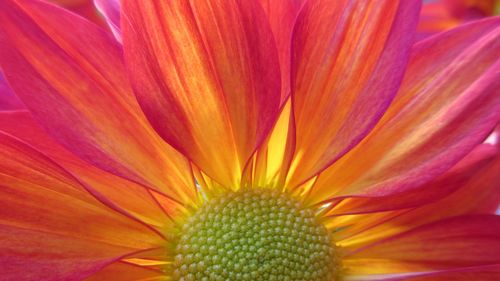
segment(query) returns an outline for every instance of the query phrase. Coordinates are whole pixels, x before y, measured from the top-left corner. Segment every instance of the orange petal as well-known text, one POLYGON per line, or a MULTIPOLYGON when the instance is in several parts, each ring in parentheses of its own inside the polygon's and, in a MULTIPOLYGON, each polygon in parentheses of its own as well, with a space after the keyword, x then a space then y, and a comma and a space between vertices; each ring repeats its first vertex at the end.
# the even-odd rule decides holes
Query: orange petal
POLYGON ((356 226, 352 229, 348 228, 341 232, 343 246, 355 248, 373 241, 387 237, 412 228, 418 226, 440 220, 455 216, 480 213, 487 214, 494 214, 498 207, 500 202, 500 196, 499 187, 497 184, 500 180, 500 156, 497 154, 493 160, 489 162, 475 173, 470 175, 470 179, 462 184, 457 191, 439 201, 408 210, 394 212, 359 215, 351 218, 350 223, 356 226), (376 216, 379 223, 375 223, 371 226, 363 229, 364 221, 372 216, 376 216), (393 213, 397 213, 396 217, 393 213))
POLYGON ((375 265, 380 260, 388 264, 384 266, 376 267, 367 264, 362 268, 351 268, 351 271, 366 271, 372 274, 382 274, 411 272, 418 268, 420 270, 433 271, 493 265, 498 265, 500 261, 500 216, 490 215, 471 215, 451 218, 424 225, 406 232, 396 235, 359 249, 352 253, 348 253, 344 260, 353 260, 358 259, 373 260, 375 265))
POLYGON ((50 280, 81 280, 99 270, 116 259, 131 249, 124 249, 106 244, 83 239, 79 239, 48 233, 36 231, 0 224, 0 259, 2 275, 2 280, 20 280, 27 281, 50 280))
POLYGON ((75 177, 45 156, 31 147, 8 135, 0 132, 0 180, 2 187, 0 191, 0 264, 8 266, 7 273, 2 269, 2 277, 8 280, 73 280, 82 278, 106 264, 124 255, 140 250, 158 247, 165 242, 156 232, 141 222, 125 214, 109 208, 99 202, 87 192, 88 187, 79 182, 75 177))
POLYGON ((498 73, 500 65, 498 58, 500 52, 499 35, 500 37, 499 18, 493 18, 460 27, 419 43, 414 47, 412 57, 401 89, 393 103, 375 129, 358 146, 328 169, 321 175, 310 196, 312 201, 317 202, 336 196, 353 195, 375 195, 380 196, 417 187, 431 180, 449 169, 486 138, 495 127, 500 117, 500 102, 498 73))
POLYGON ((417 207, 440 200, 456 191, 465 185, 469 183, 470 179, 480 174, 486 168, 490 166, 495 157, 499 157, 499 153, 498 148, 488 144, 484 144, 479 146, 451 169, 436 179, 420 187, 385 196, 360 196, 346 199, 326 213, 325 216, 374 212, 378 212, 391 210, 417 207))
POLYGON ((291 104, 290 99, 288 99, 272 131, 256 153, 250 164, 246 167, 245 176, 248 176, 247 182, 251 183, 251 186, 257 187, 278 188, 283 188, 285 181, 286 174, 289 168, 294 149, 294 126, 293 119, 291 115, 291 104))
MULTIPOLYGON (((143 186, 106 172, 88 164, 71 153, 58 144, 45 133, 35 122, 29 113, 25 111, 4 111, 0 113, 0 130, 18 138, 44 153, 85 182, 107 199, 126 211, 143 222, 155 227, 159 230, 165 231, 172 226, 171 216, 174 216, 176 211, 180 208, 184 208, 184 205, 189 206, 190 202, 183 202, 181 203, 170 200, 169 209, 164 211, 155 199, 150 190, 143 186)), ((193 203, 197 198, 192 198, 193 203)))
POLYGON ((172 148, 164 144, 147 122, 136 101, 129 86, 122 61, 121 49, 117 42, 102 30, 85 20, 54 6, 37 1, 23 0, 16 1, 6 0, 0 2, 0 64, 8 81, 16 93, 39 122, 54 138, 72 152, 100 168, 148 185, 153 186, 170 195, 179 198, 188 198, 193 196, 194 190, 188 162, 172 148))
POLYGON ((149 269, 139 266, 123 262, 115 262, 89 277, 86 281, 111 281, 109 280, 118 281, 138 281, 169 280, 169 277, 165 276, 165 274, 159 271, 149 269))
POLYGON ((296 150, 288 185, 296 186, 311 178, 331 164, 357 144, 374 126, 387 108, 398 89, 405 70, 419 11, 420 1, 396 1, 392 0, 376 1, 321 0, 306 2, 299 15, 295 27, 292 44, 292 71, 291 76, 292 102, 296 124, 296 150))
POLYGON ((500 280, 500 265, 494 265, 490 266, 482 266, 466 268, 455 270, 449 270, 438 272, 431 272, 426 274, 416 275, 419 276, 414 278, 408 279, 403 279, 409 281, 472 281, 487 281, 500 280))
POLYGON ((467 267, 444 270, 430 270, 424 265, 418 265, 406 263, 400 261, 396 263, 391 261, 376 259, 356 259, 345 261, 345 270, 351 273, 342 280, 349 281, 472 281, 488 281, 497 280, 500 275, 500 265, 492 265, 467 267), (374 268, 379 269, 385 269, 386 272, 395 270, 410 269, 410 272, 382 274, 371 274, 377 270, 371 270, 374 268))
POLYGON ((266 136, 279 114, 280 92, 280 75, 278 55, 268 21, 257 0, 239 1, 187 1, 183 0, 163 1, 149 1, 127 0, 122 2, 124 16, 128 21, 122 23, 125 56, 140 104, 154 127, 165 140, 187 156, 208 175, 223 185, 230 187, 239 186, 242 170, 251 155, 266 136))
MULTIPOLYGON (((281 69, 282 89, 281 100, 283 104, 289 94, 290 51, 291 35, 297 14, 301 6, 305 0, 294 0, 278 1, 260 0, 262 6, 268 19, 277 44, 281 69)), ((121 42, 120 13, 120 4, 119 0, 95 0, 95 5, 106 19, 108 25, 119 42, 121 42)))

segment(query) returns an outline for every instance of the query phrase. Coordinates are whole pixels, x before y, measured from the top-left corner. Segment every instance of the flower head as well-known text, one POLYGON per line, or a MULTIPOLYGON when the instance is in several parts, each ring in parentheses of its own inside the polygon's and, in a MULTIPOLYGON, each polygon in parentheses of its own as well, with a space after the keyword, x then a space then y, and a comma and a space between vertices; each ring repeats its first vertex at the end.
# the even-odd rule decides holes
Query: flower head
POLYGON ((90 22, 56 6, 37 0, 4 0, 0 2, 0 66, 12 91, 24 103, 22 109, 0 111, 0 271, 4 280, 278 280, 301 281, 378 280, 455 280, 464 276, 474 276, 474 280, 493 280, 500 275, 500 218, 493 214, 500 201, 498 143, 483 143, 499 122, 500 102, 499 86, 500 18, 490 18, 464 25, 413 45, 421 1, 358 1, 342 0, 236 1, 161 1, 94 1, 108 19, 113 35, 90 22))

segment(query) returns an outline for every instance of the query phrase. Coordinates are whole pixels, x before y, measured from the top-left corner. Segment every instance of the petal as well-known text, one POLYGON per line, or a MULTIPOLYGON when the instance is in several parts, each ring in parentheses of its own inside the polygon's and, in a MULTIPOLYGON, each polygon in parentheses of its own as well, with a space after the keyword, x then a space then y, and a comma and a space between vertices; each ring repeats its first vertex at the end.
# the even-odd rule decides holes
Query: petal
POLYGON ((260 0, 270 24, 275 38, 280 62, 281 76, 281 97, 282 111, 274 127, 268 137, 260 147, 258 151, 252 160, 252 163, 248 163, 244 174, 248 177, 247 181, 251 183, 251 186, 256 186, 272 188, 277 187, 282 187, 293 155, 295 134, 294 129, 293 118, 291 118, 291 105, 289 97, 290 93, 290 66, 291 36, 297 15, 305 0, 292 0, 278 1, 260 0))
POLYGON ((251 182, 251 186, 257 187, 278 188, 282 188, 284 185, 286 173, 289 168, 294 149, 294 126, 293 119, 291 115, 291 104, 290 99, 288 99, 272 131, 256 153, 251 163, 247 166, 244 174, 250 178, 246 182, 251 182))
POLYGON ((498 5, 497 1, 485 0, 456 1, 450 0, 445 0, 444 2, 448 9, 455 17, 460 18, 466 20, 476 19, 487 16, 494 15, 495 13, 495 9, 498 5))
POLYGON ((281 103, 284 104, 290 94, 290 58, 291 36, 296 18, 301 7, 305 0, 284 0, 280 1, 268 0, 259 0, 266 14, 276 41, 280 63, 281 75, 281 80, 282 84, 281 89, 281 103))
POLYGON ((437 2, 428 2, 423 4, 419 23, 417 29, 418 30, 417 37, 417 41, 424 39, 430 36, 448 29, 455 27, 460 24, 460 20, 454 17, 444 1, 437 2))
POLYGON ((87 192, 88 188, 65 170, 45 156, 29 146, 6 134, 0 132, 0 199, 0 263, 8 268, 2 270, 2 276, 6 280, 79 280, 108 263, 122 256, 140 250, 158 247, 165 242, 162 238, 143 224, 111 209, 101 204, 87 192))
POLYGON ((299 15, 295 27, 292 43, 292 99, 296 128, 296 150, 288 185, 296 186, 306 181, 324 169, 356 145, 374 126, 387 108, 398 89, 405 70, 419 11, 420 1, 380 1, 321 0, 306 2, 299 15))
POLYGON ((454 269, 442 270, 437 270, 419 271, 420 267, 412 266, 412 272, 383 274, 370 274, 371 270, 366 266, 369 262, 371 268, 376 267, 395 268, 404 268, 412 265, 397 263, 398 264, 380 260, 375 261, 372 259, 357 259, 355 260, 349 260, 347 266, 351 271, 353 273, 343 279, 347 281, 468 281, 472 280, 477 281, 489 281, 496 280, 500 275, 500 264, 494 265, 467 267, 454 269))
POLYGON ((417 187, 435 178, 453 166, 486 138, 494 128, 500 117, 500 95, 498 95, 500 63, 498 56, 500 52, 500 18, 493 18, 460 27, 415 45, 409 67, 400 91, 395 100, 375 129, 353 150, 321 175, 310 197, 313 202, 319 202, 334 196, 357 195, 374 195, 381 196, 417 187))
POLYGON ((280 94, 280 74, 278 57, 272 33, 262 8, 256 0, 242 1, 163 1, 147 2, 135 0, 125 0, 122 9, 127 22, 122 23, 125 55, 139 102, 154 127, 166 141, 183 153, 208 175, 225 186, 236 188, 240 185, 241 172, 251 155, 266 136, 279 114, 280 94))
MULTIPOLYGON (((441 270, 500 264, 500 258, 500 216, 490 215, 469 215, 450 218, 425 225, 386 239, 377 242, 348 254, 345 260, 358 259, 373 260, 376 265, 378 260, 388 263, 383 267, 370 267, 369 271, 373 274, 384 273, 402 273, 415 270, 415 268, 430 270, 441 270)), ((351 270, 366 270, 366 268, 354 268, 351 270)))
POLYGON ((130 214, 144 222, 162 231, 167 231, 173 227, 173 223, 170 218, 183 209, 184 204, 170 200, 169 209, 167 210, 162 209, 149 190, 143 186, 106 172, 88 164, 71 153, 48 136, 35 122, 29 113, 25 111, 4 111, 0 113, 0 131, 7 133, 21 140, 42 152, 73 173, 80 179, 91 186, 104 197, 109 201, 123 209, 130 214))
POLYGON ((77 14, 97 24, 104 26, 103 20, 97 12, 91 0, 48 0, 46 1, 56 4, 77 14))
POLYGON ((0 262, 2 265, 2 280, 21 280, 26 281, 49 280, 81 280, 111 262, 119 256, 123 254, 124 250, 102 243, 90 242, 84 239, 75 239, 48 233, 28 230, 0 224, 0 262))
POLYGON ((497 125, 495 129, 488 137, 484 142, 484 143, 498 146, 500 143, 500 124, 498 125, 497 125))
POLYGON ((276 41, 280 63, 281 75, 281 100, 282 108, 280 116, 268 137, 259 148, 252 160, 247 166, 244 174, 250 178, 246 180, 251 183, 251 186, 256 186, 272 188, 281 187, 284 185, 286 174, 289 169, 294 151, 295 134, 294 121, 291 115, 291 102, 289 98, 290 92, 290 76, 291 36, 297 15, 305 0, 299 0, 273 1, 265 0, 260 0, 261 4, 267 16, 276 41))
POLYGON ((116 39, 120 42, 122 42, 121 30, 120 21, 120 0, 94 0, 94 4, 98 10, 104 17, 108 25, 116 39))
POLYGON ((418 188, 396 193, 390 195, 377 197, 364 196, 348 198, 325 214, 326 216, 337 215, 376 212, 398 209, 417 207, 437 201, 451 194, 469 183, 470 179, 481 173, 487 167, 491 166, 491 162, 497 157, 499 153, 498 148, 488 144, 479 145, 479 146, 447 172, 434 180, 418 188))
POLYGON ((77 237, 84 237, 89 240, 93 240, 138 249, 149 246, 153 243, 159 241, 144 225, 130 220, 130 218, 114 211, 103 205, 88 193, 88 186, 84 185, 71 174, 42 154, 18 140, 6 134, 0 132, 0 162, 2 188, 0 191, 2 195, 1 213, 2 223, 30 229, 77 237), (81 224, 86 221, 93 223, 81 224))
MULTIPOLYGON (((455 192, 439 201, 408 210, 360 215, 351 217, 346 224, 352 225, 355 227, 347 227, 343 231, 338 233, 337 239, 341 240, 343 246, 351 248, 356 248, 369 243, 410 229, 418 226, 430 223, 450 217, 471 214, 494 214, 500 203, 500 196, 499 187, 497 183, 500 182, 500 158, 498 152, 492 162, 488 160, 488 164, 479 170, 455 192), (371 225, 365 223, 365 221, 372 222, 371 225)), ((336 224, 335 219, 330 224, 336 224)))
POLYGON ((174 197, 184 199, 194 197, 194 189, 188 162, 172 148, 166 145, 156 134, 150 126, 140 110, 128 84, 122 60, 120 46, 102 30, 90 23, 57 7, 37 1, 25 0, 13 1, 0 1, 0 64, 8 81, 16 93, 38 121, 55 139, 69 150, 85 160, 103 169, 149 186, 153 186, 174 197))
POLYGON ((158 271, 152 270, 138 266, 129 264, 124 262, 115 262, 98 272, 94 274, 89 278, 85 281, 105 281, 109 280, 118 281, 134 281, 141 280, 145 281, 162 280, 170 280, 164 273, 158 271))
POLYGON ((7 82, 0 71, 0 111, 7 110, 11 110, 22 109, 23 107, 22 103, 17 97, 11 89, 7 82))
POLYGON ((462 270, 451 270, 439 272, 432 272, 428 274, 423 274, 419 277, 408 279, 408 281, 468 281, 472 280, 477 281, 485 281, 500 280, 500 265, 495 265, 491 266, 484 266, 467 268, 462 270))

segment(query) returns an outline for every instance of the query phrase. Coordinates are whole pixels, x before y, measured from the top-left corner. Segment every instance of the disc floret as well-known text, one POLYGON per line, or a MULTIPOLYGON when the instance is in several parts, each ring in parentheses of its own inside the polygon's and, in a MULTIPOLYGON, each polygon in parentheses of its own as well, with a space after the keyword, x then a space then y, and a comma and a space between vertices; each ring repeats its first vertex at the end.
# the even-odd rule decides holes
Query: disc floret
POLYGON ((246 190, 223 195, 209 201, 192 215, 183 226, 176 248, 176 254, 174 262, 174 280, 193 280, 202 281, 207 280, 319 281, 334 281, 336 273, 335 247, 328 231, 317 219, 313 210, 303 207, 300 203, 289 196, 280 192, 265 190, 246 190))

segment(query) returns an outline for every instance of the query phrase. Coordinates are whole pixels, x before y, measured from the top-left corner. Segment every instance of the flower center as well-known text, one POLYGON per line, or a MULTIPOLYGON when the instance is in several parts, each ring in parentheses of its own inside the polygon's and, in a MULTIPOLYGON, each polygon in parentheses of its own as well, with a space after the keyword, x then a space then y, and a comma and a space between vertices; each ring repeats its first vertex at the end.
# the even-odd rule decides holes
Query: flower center
POLYGON ((226 194, 221 197, 213 199, 205 204, 190 217, 182 228, 176 250, 174 265, 174 280, 193 280, 202 281, 206 280, 299 281, 335 281, 337 266, 335 255, 335 247, 327 230, 316 218, 314 212, 288 196, 279 192, 263 190, 249 190, 226 194))

